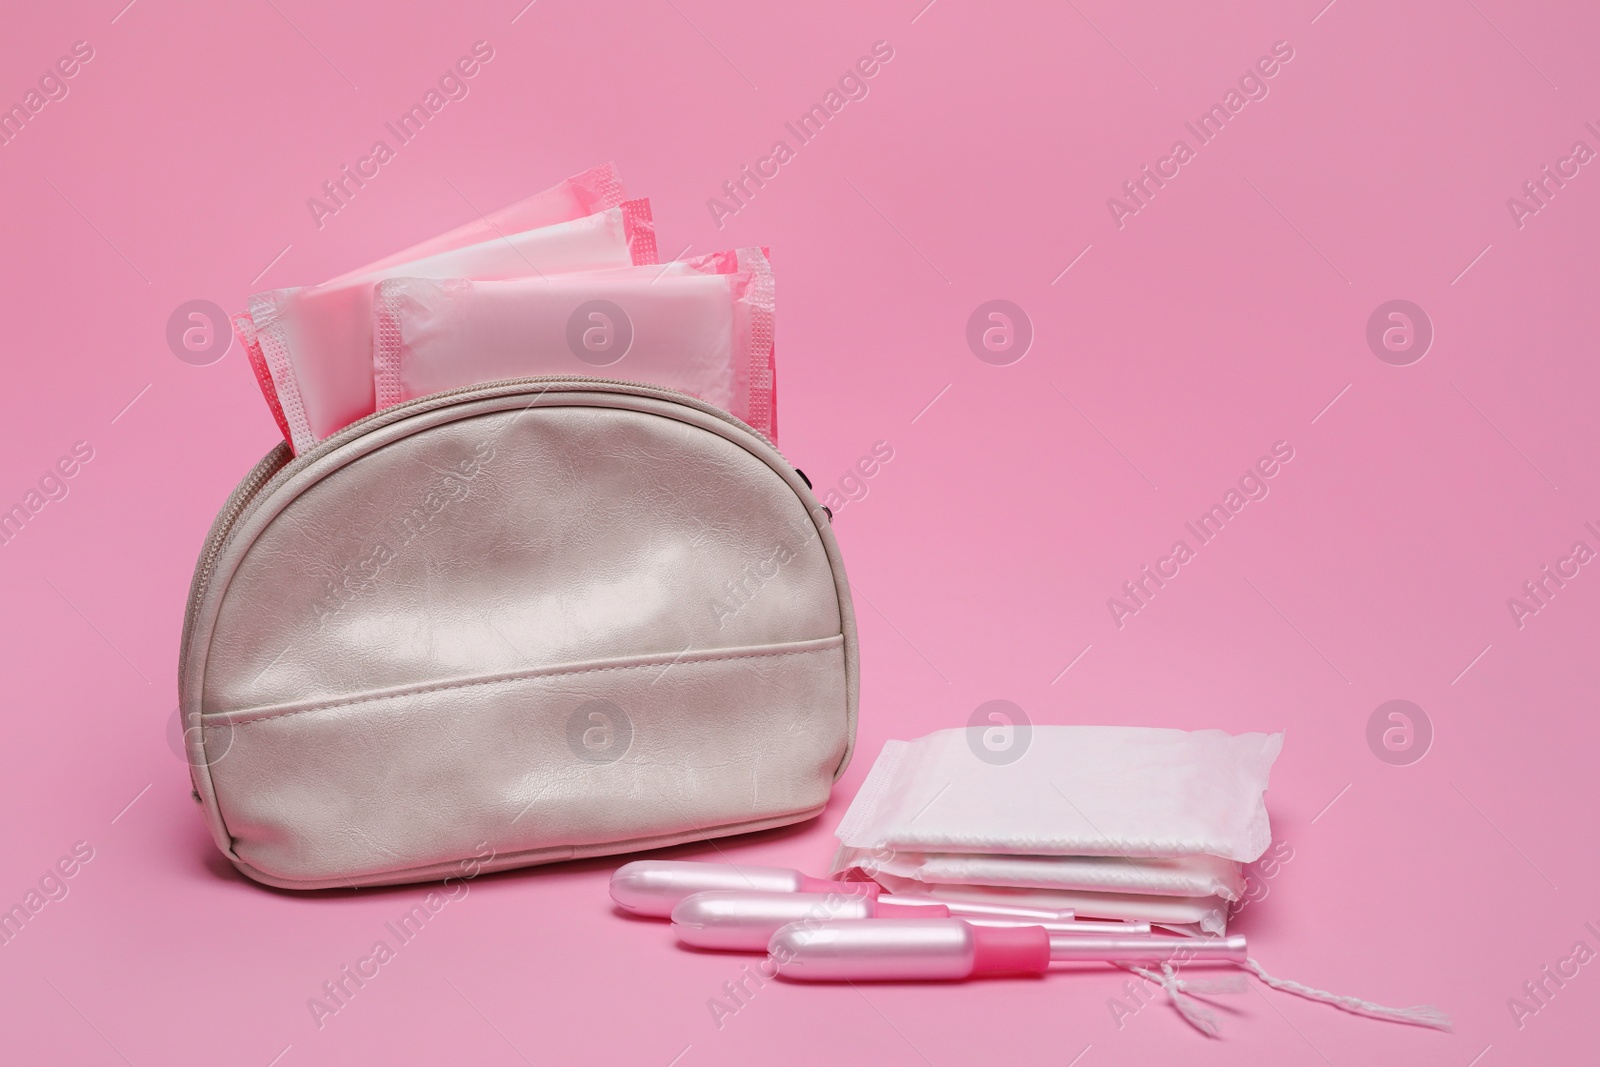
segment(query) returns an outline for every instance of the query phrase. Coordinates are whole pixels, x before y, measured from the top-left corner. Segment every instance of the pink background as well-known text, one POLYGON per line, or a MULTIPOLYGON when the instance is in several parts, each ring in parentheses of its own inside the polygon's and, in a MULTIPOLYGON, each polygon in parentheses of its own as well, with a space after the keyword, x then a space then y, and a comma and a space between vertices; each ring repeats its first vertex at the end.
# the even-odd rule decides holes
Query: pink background
POLYGON ((0 784, 0 904, 9 907, 80 840, 95 856, 0 954, 7 1062, 294 1065, 375 1062, 726 1064, 835 1061, 910 1064, 1306 1063, 1513 1064, 1592 1059, 1600 964, 1585 967, 1519 1028, 1506 1003, 1600 924, 1600 863, 1594 846, 1600 567, 1588 566, 1519 630, 1506 601, 1600 522, 1595 438, 1594 265, 1600 182, 1592 163, 1519 229, 1506 201, 1600 122, 1594 15, 1577 4, 1439 3, 1036 4, 1009 10, 952 0, 775 6, 680 0, 606 6, 557 0, 357 5, 106 1, 13 7, 0 34, 0 103, 19 99, 79 39, 95 56, 0 154, 1 506, 10 507, 80 439, 95 456, 0 554, 6 741, 0 784), (1269 991, 1222 998, 1224 1039, 1201 1038, 1160 1002, 1117 1024, 1110 1006, 1127 976, 1104 970, 952 987, 766 987, 719 1029, 706 1004, 746 961, 674 949, 667 929, 611 913, 605 860, 481 878, 319 1031, 306 1002, 425 892, 421 886, 309 897, 261 889, 231 872, 210 843, 168 740, 181 613, 198 545, 225 495, 278 436, 238 347, 208 367, 180 362, 163 336, 172 309, 199 297, 235 310, 252 290, 320 281, 614 157, 632 194, 652 197, 663 255, 768 243, 778 268, 782 448, 823 490, 883 439, 895 456, 835 518, 861 618, 861 750, 820 821, 719 846, 738 859, 824 870, 835 824, 884 740, 961 724, 986 699, 1013 699, 1036 721, 1288 731, 1269 798, 1275 833, 1295 854, 1236 923, 1268 970, 1389 1004, 1438 1003, 1458 1020, 1453 1035, 1366 1020, 1269 991), (1107 602, 1280 439, 1295 458, 1146 608, 1117 628, 1107 602), (479 39, 495 58, 321 230, 305 204, 479 39), (1281 39, 1295 51, 1268 88, 1119 230, 1105 204, 1281 39), (719 232, 705 203, 882 39, 895 58, 719 232), (1019 303, 1037 332, 1031 351, 1009 367, 980 363, 964 341, 968 315, 995 297, 1019 303), (1391 367, 1366 346, 1367 316, 1396 297, 1422 305, 1437 335, 1421 362, 1391 367), (1425 760, 1392 767, 1368 750, 1368 716, 1396 697, 1419 704, 1436 732, 1425 760))

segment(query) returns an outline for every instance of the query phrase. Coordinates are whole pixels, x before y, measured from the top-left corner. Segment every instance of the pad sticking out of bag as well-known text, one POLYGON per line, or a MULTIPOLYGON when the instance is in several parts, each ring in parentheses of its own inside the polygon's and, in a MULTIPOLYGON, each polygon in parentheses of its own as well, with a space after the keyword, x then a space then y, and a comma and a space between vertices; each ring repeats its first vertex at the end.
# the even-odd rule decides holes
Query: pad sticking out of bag
POLYGON ((595 374, 662 385, 685 392, 733 413, 770 440, 776 440, 772 413, 773 285, 767 258, 760 249, 750 248, 670 264, 502 280, 396 278, 381 282, 374 308, 374 364, 376 399, 379 408, 441 391, 528 375, 595 374))
POLYGON ((655 262, 656 252, 647 201, 633 201, 586 217, 436 254, 427 258, 318 286, 276 290, 252 295, 249 314, 236 320, 247 346, 257 346, 270 377, 296 454, 376 409, 373 381, 372 318, 374 287, 385 278, 400 275, 429 278, 473 277, 498 278, 616 268, 655 262))
POLYGON ((340 276, 326 284, 335 284, 471 245, 502 238, 508 235, 570 221, 620 206, 626 197, 614 163, 606 163, 569 178, 552 187, 340 276))

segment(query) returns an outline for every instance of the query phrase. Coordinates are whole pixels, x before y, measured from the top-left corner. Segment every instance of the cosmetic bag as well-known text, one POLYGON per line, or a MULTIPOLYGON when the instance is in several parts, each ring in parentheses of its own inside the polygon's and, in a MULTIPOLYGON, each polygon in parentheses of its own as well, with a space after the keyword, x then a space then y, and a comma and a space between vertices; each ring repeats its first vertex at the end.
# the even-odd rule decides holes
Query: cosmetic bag
POLYGON ((272 886, 300 889, 403 883, 645 849, 790 824, 819 814, 851 755, 858 698, 858 654, 849 588, 828 515, 804 479, 767 440, 730 415, 684 394, 641 384, 590 378, 534 378, 498 382, 419 398, 363 418, 295 457, 280 444, 237 487, 213 525, 193 576, 182 641, 179 687, 193 785, 217 845, 244 875, 272 886))

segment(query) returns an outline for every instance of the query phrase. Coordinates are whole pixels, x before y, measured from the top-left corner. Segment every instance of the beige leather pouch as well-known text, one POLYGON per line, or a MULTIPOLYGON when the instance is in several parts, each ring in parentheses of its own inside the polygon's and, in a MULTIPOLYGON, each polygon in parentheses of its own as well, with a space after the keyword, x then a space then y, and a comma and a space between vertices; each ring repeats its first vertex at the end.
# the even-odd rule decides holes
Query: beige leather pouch
POLYGON ((594 378, 507 381, 418 399, 366 417, 295 458, 281 445, 243 481, 216 520, 197 566, 184 627, 179 691, 194 785, 217 845, 244 874, 268 885, 300 889, 400 883, 656 847, 792 823, 819 814, 851 755, 858 697, 858 657, 849 588, 827 516, 803 479, 763 437, 718 409, 672 391, 594 378))

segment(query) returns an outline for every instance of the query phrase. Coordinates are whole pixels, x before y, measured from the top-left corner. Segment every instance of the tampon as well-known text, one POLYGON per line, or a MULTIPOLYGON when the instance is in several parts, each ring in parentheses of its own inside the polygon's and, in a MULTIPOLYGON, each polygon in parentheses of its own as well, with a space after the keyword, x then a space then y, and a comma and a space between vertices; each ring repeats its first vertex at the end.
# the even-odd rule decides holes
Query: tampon
POLYGON ((668 918, 679 902, 692 894, 716 890, 737 890, 772 893, 834 893, 876 898, 882 890, 876 883, 832 881, 810 877, 792 869, 683 861, 640 860, 628 863, 617 869, 610 881, 610 895, 620 907, 636 914, 668 918))
POLYGON ((779 976, 802 981, 906 980, 959 980, 976 974, 997 973, 1044 974, 1052 962, 1245 962, 1246 940, 1237 935, 1220 938, 1175 938, 1152 936, 1098 937, 1053 933, 1041 927, 979 927, 958 919, 859 920, 792 923, 775 932, 768 947, 779 976))
MULTIPOLYGON (((1058 909, 983 902, 915 894, 880 895, 882 901, 912 905, 940 905, 945 907, 951 916, 972 919, 1011 919, 1013 925, 1046 924, 1074 921, 1075 913, 1072 909, 1058 909)), ((1149 924, 1139 924, 1147 930, 1149 924)))
MULTIPOLYGON (((948 907, 937 903, 908 903, 839 892, 761 893, 735 890, 702 892, 686 897, 672 910, 673 931, 679 942, 693 947, 765 952, 774 932, 793 922, 815 923, 836 920, 949 918, 948 907)), ((1111 922, 1075 922, 1068 920, 1036 924, 1049 931, 1077 935, 1110 935, 1149 934, 1149 925, 1111 922)), ((993 926, 1030 925, 1014 918, 970 917, 972 925, 993 926)))

